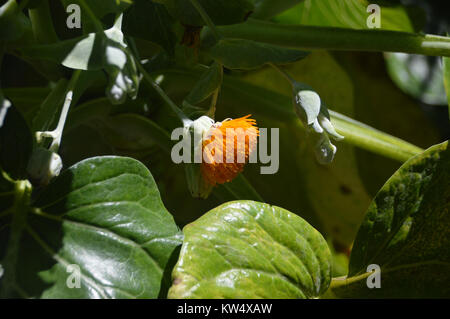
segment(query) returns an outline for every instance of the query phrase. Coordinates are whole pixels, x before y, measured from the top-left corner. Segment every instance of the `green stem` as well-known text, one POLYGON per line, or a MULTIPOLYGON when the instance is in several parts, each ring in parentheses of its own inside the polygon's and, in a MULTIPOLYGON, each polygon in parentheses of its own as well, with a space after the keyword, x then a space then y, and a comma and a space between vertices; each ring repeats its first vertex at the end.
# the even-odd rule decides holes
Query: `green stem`
POLYGON ((57 152, 61 143, 61 141, 65 124, 70 107, 72 103, 73 95, 74 90, 76 86, 82 70, 75 70, 69 83, 67 89, 67 91, 64 103, 57 126, 53 131, 36 132, 36 138, 39 143, 43 137, 49 137, 53 139, 53 140, 49 148, 52 152, 57 152))
POLYGON ((406 161, 412 157, 423 152, 424 150, 414 145, 386 133, 382 132, 362 123, 336 112, 329 110, 332 122, 337 132, 345 137, 344 142, 383 156, 402 162, 406 161))
POLYGON ((213 119, 215 119, 216 107, 220 90, 218 87, 214 92, 211 98, 211 102, 210 107, 206 115, 213 119))
POLYGON ((268 63, 271 67, 281 74, 291 85, 293 87, 295 82, 296 82, 288 73, 281 69, 279 67, 272 63, 268 63))
POLYGON ((29 207, 32 186, 28 181, 24 180, 25 181, 17 181, 15 185, 15 191, 16 195, 14 200, 13 213, 10 235, 6 252, 2 263, 4 270, 4 276, 1 280, 0 298, 6 298, 10 296, 15 287, 16 275, 16 270, 22 234, 26 224, 26 219, 29 207))
POLYGON ((85 1, 86 0, 79 0, 79 2, 84 10, 85 10, 91 21, 93 23, 96 30, 96 31, 101 33, 104 32, 103 26, 99 20, 97 18, 91 9, 85 1))
POLYGON ((172 110, 177 116, 183 124, 185 126, 192 122, 181 110, 170 98, 153 79, 148 73, 139 61, 136 61, 137 66, 141 73, 143 74, 144 78, 156 91, 172 110))
POLYGON ((200 15, 204 21, 206 25, 210 28, 214 36, 217 41, 220 40, 221 36, 217 29, 217 28, 214 24, 211 19, 203 8, 197 0, 190 0, 191 4, 193 5, 200 15))
POLYGON ((439 56, 450 56, 450 38, 442 36, 416 34, 396 31, 376 30, 359 30, 339 28, 307 26, 299 25, 285 25, 251 19, 244 23, 218 27, 220 33, 227 37, 245 39, 282 46, 295 49, 310 50, 338 50, 361 51, 376 51, 399 52, 439 56))

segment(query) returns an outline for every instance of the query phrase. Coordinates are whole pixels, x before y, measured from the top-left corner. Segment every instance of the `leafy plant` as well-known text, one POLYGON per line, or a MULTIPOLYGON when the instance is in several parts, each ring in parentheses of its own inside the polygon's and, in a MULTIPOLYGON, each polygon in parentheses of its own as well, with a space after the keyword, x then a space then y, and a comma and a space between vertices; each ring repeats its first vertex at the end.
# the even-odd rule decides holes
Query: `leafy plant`
POLYGON ((450 155, 445 136, 448 132, 448 108, 439 107, 449 101, 450 66, 450 37, 423 33, 427 15, 420 7, 382 2, 380 29, 367 29, 368 1, 200 0, 22 0, 1 1, 0 14, 0 298, 324 298, 450 297, 449 205, 450 201, 450 155), (233 145, 244 147, 240 152, 225 144, 223 156, 232 154, 233 162, 196 163, 185 150, 203 153, 218 142, 207 134, 227 128, 250 129, 250 139, 233 139, 233 145), (178 127, 181 137, 197 136, 200 140, 183 150, 183 160, 174 160, 178 127), (381 277, 381 288, 370 288, 368 283, 374 275, 381 277), (260 145, 270 145, 273 154, 261 157, 260 145), (272 174, 260 174, 269 163, 278 166, 272 174), (258 148, 261 164, 250 161, 258 148), (265 136, 264 128, 278 128, 265 136), (426 75, 416 65, 426 65, 426 75), (245 163, 235 161, 242 154, 245 163), (278 164, 269 162, 279 155, 278 164))

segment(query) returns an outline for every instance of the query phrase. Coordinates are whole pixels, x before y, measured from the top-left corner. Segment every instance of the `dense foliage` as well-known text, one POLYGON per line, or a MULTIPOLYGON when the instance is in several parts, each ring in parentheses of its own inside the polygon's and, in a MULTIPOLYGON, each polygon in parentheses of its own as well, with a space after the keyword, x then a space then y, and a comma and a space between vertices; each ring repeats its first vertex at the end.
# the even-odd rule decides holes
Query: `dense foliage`
POLYGON ((380 1, 380 28, 369 30, 367 0, 27 0, 0 1, 0 298, 318 298, 450 297, 450 150, 447 144, 450 94, 450 38, 446 36, 448 18, 442 9, 424 1, 380 1), (250 163, 230 182, 206 185, 198 164, 174 163, 172 131, 180 126, 190 130, 205 115, 217 122, 248 115, 262 128, 279 128, 279 138, 271 141, 272 158, 279 153, 279 169, 273 174, 261 174, 261 163, 250 163), (373 275, 381 276, 381 288, 370 288, 367 283, 373 275), (367 268, 377 264, 379 273, 367 268))

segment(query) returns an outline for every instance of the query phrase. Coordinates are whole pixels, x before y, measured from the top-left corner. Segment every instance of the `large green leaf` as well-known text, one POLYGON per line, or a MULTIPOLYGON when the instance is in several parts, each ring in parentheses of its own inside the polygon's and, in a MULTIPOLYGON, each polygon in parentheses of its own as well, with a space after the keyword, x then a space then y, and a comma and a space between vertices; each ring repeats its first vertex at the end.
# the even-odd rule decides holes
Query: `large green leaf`
MULTIPOLYGON (((253 5, 251 0, 198 0, 200 5, 216 25, 222 25, 238 23, 243 21, 253 9, 253 5)), ((154 0, 157 2, 165 4, 171 15, 177 19, 183 24, 191 26, 202 26, 206 24, 203 19, 195 8, 191 3, 191 0, 154 0)))
POLYGON ((33 202, 27 220, 26 233, 22 242, 16 269, 17 286, 22 292, 46 298, 155 298, 167 292, 171 258, 180 244, 182 236, 172 217, 163 205, 158 190, 151 174, 141 163, 130 158, 116 157, 97 157, 82 161, 62 173, 58 178, 39 194, 38 198, 33 202), (67 284, 69 265, 77 265, 81 271, 81 288, 69 288, 67 284), (43 281, 37 290, 38 275, 43 281), (39 262, 52 257, 53 262, 39 262))
POLYGON ((301 218, 281 208, 262 203, 250 201, 237 201, 224 204, 214 209, 183 229, 185 237, 178 262, 173 271, 173 285, 169 291, 169 298, 310 298, 317 297, 327 289, 331 275, 331 256, 326 242, 318 231, 301 218))
POLYGON ((248 40, 226 38, 221 40, 207 51, 217 61, 218 61, 228 68, 233 69, 253 69, 258 68, 267 63, 284 64, 296 61, 304 57, 308 54, 307 52, 283 48, 275 45, 266 44, 248 40))
POLYGON ((349 269, 349 282, 352 277, 364 274, 369 265, 376 264, 381 267, 381 289, 367 289, 366 280, 359 280, 335 290, 339 295, 350 297, 450 297, 450 216, 449 212, 450 202, 450 150, 446 142, 435 146, 405 163, 387 182, 379 192, 370 206, 356 238, 351 255, 349 269))

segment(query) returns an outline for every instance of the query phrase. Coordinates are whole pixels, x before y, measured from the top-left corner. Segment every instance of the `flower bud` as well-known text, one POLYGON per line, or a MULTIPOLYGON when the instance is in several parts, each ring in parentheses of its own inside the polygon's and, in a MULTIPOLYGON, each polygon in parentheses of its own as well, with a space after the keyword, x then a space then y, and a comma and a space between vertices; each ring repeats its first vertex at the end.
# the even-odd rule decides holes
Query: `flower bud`
POLYGON ((31 181, 35 184, 43 185, 47 185, 53 177, 55 177, 59 175, 62 169, 63 165, 61 157, 57 154, 45 148, 39 147, 33 151, 32 155, 28 164, 27 170, 31 181))
POLYGON ((338 148, 330 142, 329 136, 338 141, 343 139, 344 137, 337 133, 331 122, 327 107, 325 105, 321 100, 319 95, 307 85, 296 82, 294 82, 293 89, 293 102, 295 111, 298 116, 309 132, 316 136, 313 138, 318 141, 315 146, 315 154, 319 163, 324 164, 328 164, 332 162, 338 148))

